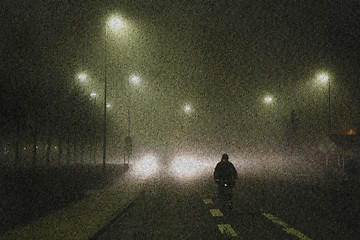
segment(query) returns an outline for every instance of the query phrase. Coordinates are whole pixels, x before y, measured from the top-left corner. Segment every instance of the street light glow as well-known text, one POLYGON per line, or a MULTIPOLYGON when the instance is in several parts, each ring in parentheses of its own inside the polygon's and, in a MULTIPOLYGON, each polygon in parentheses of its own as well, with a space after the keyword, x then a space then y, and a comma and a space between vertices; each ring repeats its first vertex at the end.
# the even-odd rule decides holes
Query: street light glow
POLYGON ((265 103, 269 103, 268 104, 273 102, 273 98, 270 96, 266 96, 264 99, 265 103))
POLYGON ((321 72, 323 73, 319 73, 317 76, 317 80, 321 83, 328 83, 329 79, 329 75, 327 73, 321 72))
POLYGON ((191 106, 188 104, 186 105, 185 105, 184 109, 185 113, 190 113, 192 110, 191 106))
POLYGON ((108 25, 109 27, 112 31, 116 31, 121 30, 119 29, 123 27, 123 22, 120 17, 119 17, 115 15, 114 15, 110 17, 108 21, 108 25))
POLYGON ((140 77, 136 75, 132 75, 130 78, 130 82, 134 85, 135 85, 139 84, 140 80, 140 77))
POLYGON ((81 83, 82 82, 86 81, 87 77, 88 77, 86 73, 81 73, 79 74, 78 75, 78 79, 81 83))

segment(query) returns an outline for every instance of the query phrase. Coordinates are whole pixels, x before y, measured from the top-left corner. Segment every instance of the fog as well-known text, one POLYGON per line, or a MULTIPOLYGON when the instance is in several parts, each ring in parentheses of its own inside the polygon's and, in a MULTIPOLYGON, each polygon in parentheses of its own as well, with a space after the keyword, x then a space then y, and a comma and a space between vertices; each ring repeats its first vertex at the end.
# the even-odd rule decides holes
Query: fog
POLYGON ((105 71, 107 80, 107 103, 112 104, 107 110, 107 155, 109 163, 123 163, 124 140, 131 128, 134 159, 146 152, 154 153, 166 161, 179 153, 210 154, 213 162, 223 153, 229 153, 240 168, 261 169, 276 165, 278 169, 294 165, 283 160, 295 152, 305 152, 309 156, 331 145, 327 139, 329 117, 331 122, 331 133, 342 134, 352 129, 359 130, 359 85, 358 78, 359 28, 353 17, 358 15, 351 1, 330 5, 325 2, 312 1, 302 4, 295 2, 283 5, 279 2, 256 1, 256 3, 203 1, 196 5, 169 1, 157 1, 150 3, 139 1, 94 1, 90 4, 83 1, 66 4, 59 1, 42 1, 32 4, 26 1, 2 1, 3 9, 9 9, 2 23, 1 49, 3 53, 1 87, 4 92, 1 96, 2 150, 11 152, 3 160, 11 163, 15 157, 30 162, 35 154, 22 151, 38 145, 37 162, 46 162, 47 155, 56 156, 59 150, 53 149, 51 154, 41 150, 67 143, 69 151, 64 147, 63 153, 82 155, 77 149, 90 154, 77 162, 100 163, 103 145, 103 108, 105 71), (121 33, 105 31, 107 17, 117 13, 125 23, 121 33), (328 87, 316 82, 316 74, 326 71, 331 78, 331 106, 328 102, 328 87), (140 77, 140 83, 135 86, 129 84, 129 77, 134 74, 140 77), (78 83, 77 75, 83 71, 89 76, 85 83, 78 83), (97 92, 97 98, 89 98, 91 92, 97 92), (192 108, 190 112, 183 111, 186 104, 192 108), (269 104, 263 100, 267 97, 273 98, 269 104))

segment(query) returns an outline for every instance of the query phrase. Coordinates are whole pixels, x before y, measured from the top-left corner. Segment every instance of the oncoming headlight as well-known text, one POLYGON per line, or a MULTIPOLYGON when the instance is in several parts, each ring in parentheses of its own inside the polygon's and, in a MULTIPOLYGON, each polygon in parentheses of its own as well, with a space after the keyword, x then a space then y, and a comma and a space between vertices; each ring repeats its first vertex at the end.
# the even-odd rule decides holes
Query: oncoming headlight
POLYGON ((157 158, 155 156, 151 155, 148 155, 144 157, 139 161, 137 161, 134 165, 133 171, 133 175, 140 178, 147 178, 153 175, 157 172, 158 168, 157 158))

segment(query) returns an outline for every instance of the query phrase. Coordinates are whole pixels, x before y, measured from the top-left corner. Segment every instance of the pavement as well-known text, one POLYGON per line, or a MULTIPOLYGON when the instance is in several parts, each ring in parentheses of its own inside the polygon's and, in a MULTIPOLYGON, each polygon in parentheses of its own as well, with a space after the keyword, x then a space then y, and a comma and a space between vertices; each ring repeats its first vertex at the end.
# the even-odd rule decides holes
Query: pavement
POLYGON ((102 229, 133 202, 142 190, 145 184, 140 180, 135 181, 126 173, 118 182, 111 186, 100 190, 93 190, 88 192, 85 198, 69 205, 62 209, 40 218, 26 225, 17 227, 5 233, 0 239, 8 240, 23 239, 32 240, 43 239, 62 240, 67 239, 78 240, 90 239, 102 229))
POLYGON ((118 239, 222 239, 227 233, 230 238, 248 239, 357 239, 356 228, 352 223, 357 222, 359 210, 357 203, 359 192, 358 187, 344 183, 330 186, 317 183, 303 175, 285 176, 286 180, 281 178, 268 179, 264 176, 256 177, 245 176, 238 182, 234 194, 235 209, 233 214, 227 215, 211 201, 214 196, 215 186, 211 179, 201 179, 191 184, 178 183, 169 179, 160 179, 149 182, 133 179, 128 173, 123 176, 113 185, 105 189, 88 191, 85 198, 62 209, 40 218, 26 225, 17 227, 5 233, 0 239, 63 239, 79 239, 83 240, 118 239))

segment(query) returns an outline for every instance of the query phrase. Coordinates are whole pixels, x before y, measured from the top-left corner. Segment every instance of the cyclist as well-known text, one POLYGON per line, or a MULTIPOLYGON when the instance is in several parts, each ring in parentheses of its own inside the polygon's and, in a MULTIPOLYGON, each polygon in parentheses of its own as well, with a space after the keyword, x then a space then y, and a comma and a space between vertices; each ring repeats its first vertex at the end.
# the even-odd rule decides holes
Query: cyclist
POLYGON ((220 162, 216 165, 214 173, 214 179, 218 186, 218 196, 220 201, 223 202, 227 200, 227 204, 232 205, 232 189, 235 185, 235 181, 238 177, 237 172, 233 164, 229 161, 229 157, 228 154, 223 154, 220 162))

